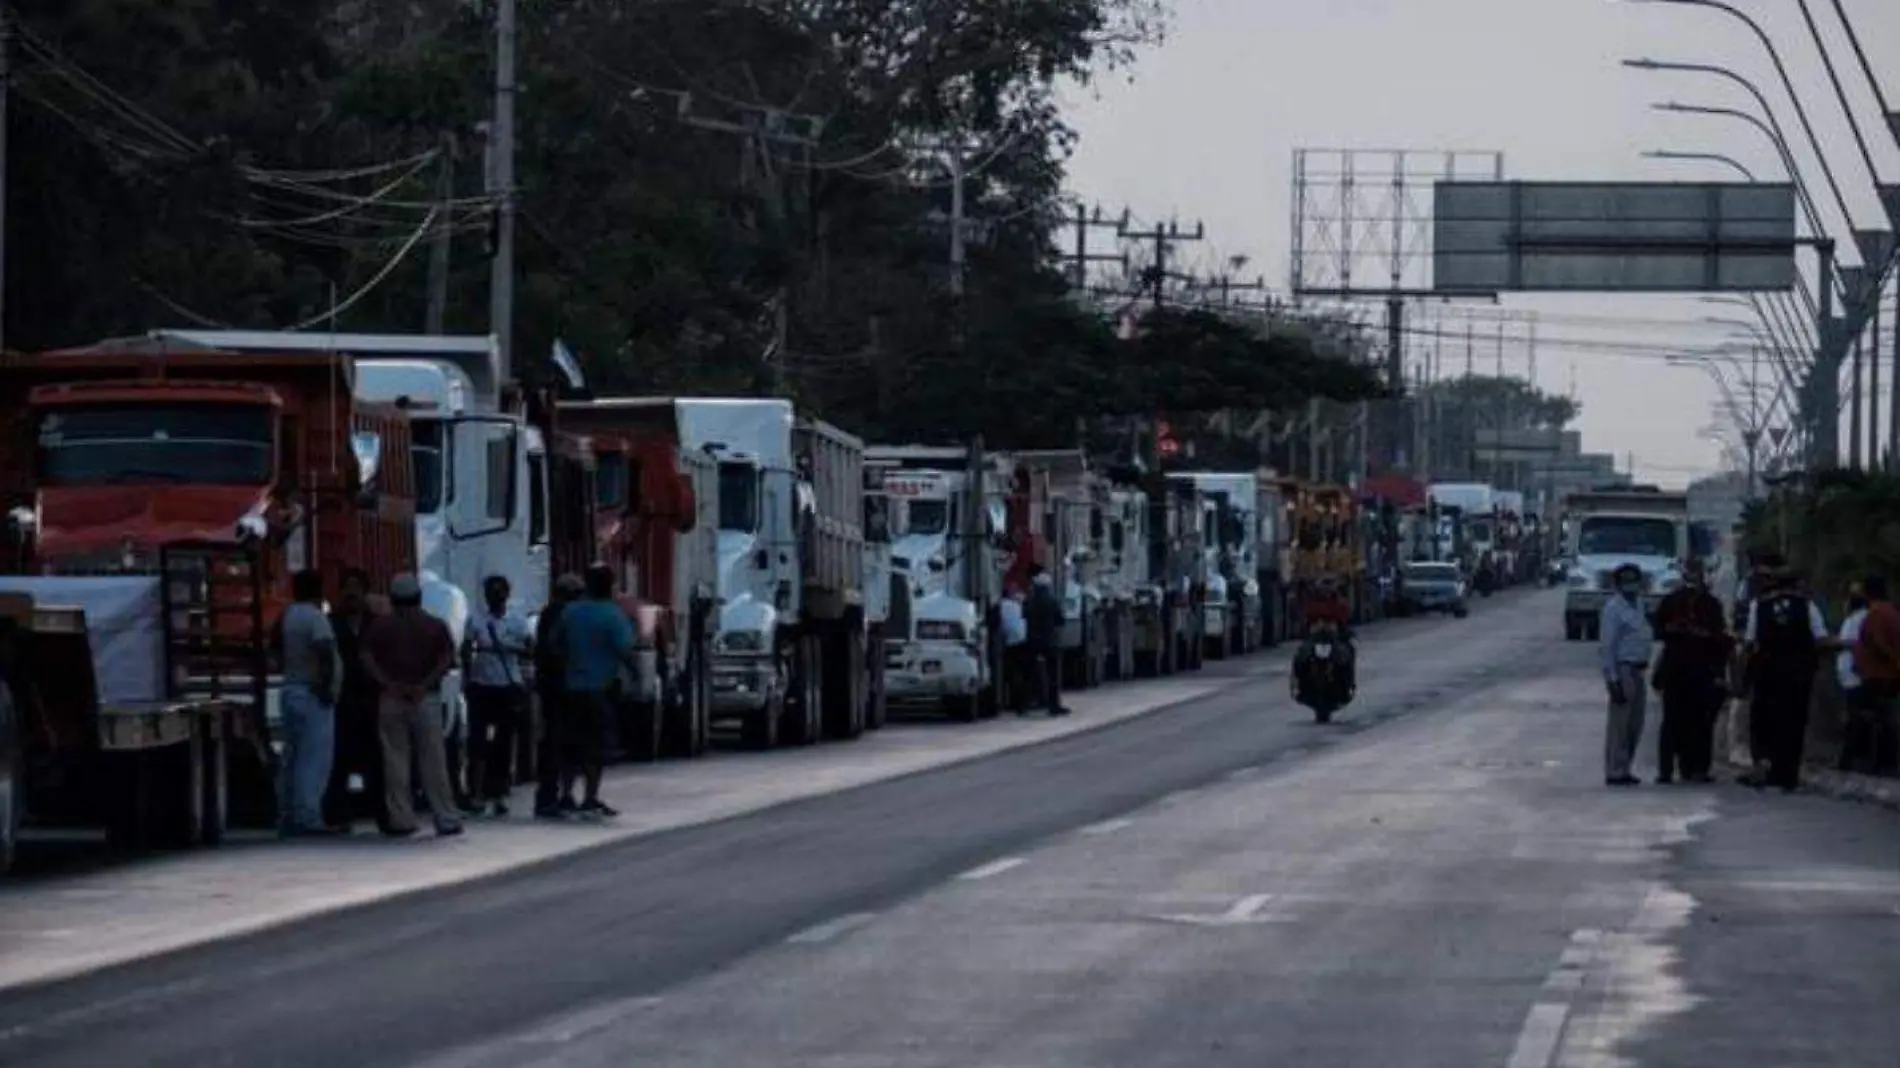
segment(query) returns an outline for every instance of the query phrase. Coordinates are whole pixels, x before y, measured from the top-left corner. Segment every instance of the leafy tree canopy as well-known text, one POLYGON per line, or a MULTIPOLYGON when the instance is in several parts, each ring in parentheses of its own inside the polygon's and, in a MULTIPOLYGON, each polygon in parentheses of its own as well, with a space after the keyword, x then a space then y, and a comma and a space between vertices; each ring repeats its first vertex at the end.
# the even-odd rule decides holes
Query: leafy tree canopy
POLYGON ((1482 413, 1499 413, 1509 426, 1530 429, 1561 429, 1573 422, 1580 412, 1580 403, 1566 396, 1550 394, 1536 388, 1524 379, 1511 376, 1473 375, 1439 380, 1427 387, 1434 401, 1441 405, 1473 408, 1482 413))
MULTIPOLYGON (((1304 334, 1264 332, 1202 312, 1157 312, 1132 343, 1070 297, 1051 248, 1071 134, 1060 119, 1054 85, 1120 68, 1161 32, 1162 0, 752 0, 521 0, 516 373, 546 375, 543 355, 558 336, 580 353, 600 391, 781 392, 872 438, 987 434, 999 442, 1064 444, 1078 420, 1107 415, 1289 406, 1314 396, 1356 399, 1377 388, 1361 368, 1320 355, 1304 334), (971 233, 961 298, 953 298, 949 271, 950 147, 959 153, 971 233)), ((355 0, 22 0, 7 342, 18 348, 48 347, 179 323, 285 328, 331 323, 341 330, 420 331, 428 319, 431 253, 446 254, 446 329, 486 331, 492 202, 483 192, 482 164, 492 71, 487 5, 445 0, 384 4, 355 0)))

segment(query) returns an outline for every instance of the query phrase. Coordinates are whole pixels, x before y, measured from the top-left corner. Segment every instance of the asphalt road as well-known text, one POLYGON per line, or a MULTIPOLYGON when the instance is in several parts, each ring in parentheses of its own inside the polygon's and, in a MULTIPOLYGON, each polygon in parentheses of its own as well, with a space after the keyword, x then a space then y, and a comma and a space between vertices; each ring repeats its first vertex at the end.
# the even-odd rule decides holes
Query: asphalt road
POLYGON ((1606 791, 1600 784, 1601 714, 1586 647, 1557 641, 1553 596, 1536 592, 1480 604, 1469 621, 1393 624, 1366 642, 1361 700, 1338 726, 1319 728, 1286 701, 1284 676, 1240 677, 1225 692, 1097 732, 708 826, 626 843, 493 881, 399 901, 0 998, 0 1065, 512 1067, 516 1066, 1133 1066, 1282 1064, 1536 1068, 1642 1063, 1677 1068, 1740 1064, 1893 1067, 1900 1044, 1900 819, 1874 810, 1722 787, 1606 791))

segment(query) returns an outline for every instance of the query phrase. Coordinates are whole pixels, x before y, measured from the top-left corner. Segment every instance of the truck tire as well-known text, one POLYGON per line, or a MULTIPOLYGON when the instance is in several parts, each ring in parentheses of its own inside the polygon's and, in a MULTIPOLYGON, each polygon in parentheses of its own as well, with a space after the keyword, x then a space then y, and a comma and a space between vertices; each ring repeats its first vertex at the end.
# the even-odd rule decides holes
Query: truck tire
POLYGON ((866 723, 866 706, 864 636, 861 628, 852 628, 827 650, 830 654, 825 660, 823 705, 824 735, 827 739, 850 740, 862 736, 866 723))
POLYGON ((0 680, 0 877, 11 871, 18 855, 20 832, 25 812, 25 772, 18 710, 14 702, 10 685, 0 680))
POLYGON ((655 763, 663 754, 663 731, 667 717, 666 700, 663 696, 656 702, 636 701, 623 703, 620 710, 621 736, 626 760, 638 763, 655 763))
POLYGON ((691 724, 686 753, 687 758, 700 758, 710 749, 713 693, 710 663, 709 641, 702 637, 695 640, 689 663, 689 673, 686 681, 691 698, 691 724))
POLYGON ((888 718, 886 680, 887 652, 881 635, 875 639, 867 639, 866 662, 867 693, 866 700, 866 730, 880 730, 886 725, 888 718))
POLYGON ((795 703, 788 703, 787 711, 791 716, 787 741, 794 746, 812 746, 822 740, 824 724, 824 680, 822 643, 816 636, 806 635, 798 640, 793 690, 795 703))
POLYGON ((777 748, 781 743, 789 708, 788 695, 797 683, 794 650, 785 649, 781 640, 775 656, 776 671, 782 676, 775 688, 776 694, 767 701, 761 710, 747 719, 743 729, 744 743, 748 749, 765 751, 777 748))

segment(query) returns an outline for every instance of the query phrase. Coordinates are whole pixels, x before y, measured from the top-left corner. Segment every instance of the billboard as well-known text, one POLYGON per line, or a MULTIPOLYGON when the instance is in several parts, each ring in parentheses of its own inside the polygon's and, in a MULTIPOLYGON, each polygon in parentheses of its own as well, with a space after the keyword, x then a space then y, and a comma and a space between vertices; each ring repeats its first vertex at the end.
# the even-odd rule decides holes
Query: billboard
POLYGON ((1796 194, 1792 184, 1742 183, 1548 183, 1443 181, 1434 186, 1433 235, 1434 292, 1448 296, 1528 292, 1748 292, 1786 290, 1796 285, 1796 194))

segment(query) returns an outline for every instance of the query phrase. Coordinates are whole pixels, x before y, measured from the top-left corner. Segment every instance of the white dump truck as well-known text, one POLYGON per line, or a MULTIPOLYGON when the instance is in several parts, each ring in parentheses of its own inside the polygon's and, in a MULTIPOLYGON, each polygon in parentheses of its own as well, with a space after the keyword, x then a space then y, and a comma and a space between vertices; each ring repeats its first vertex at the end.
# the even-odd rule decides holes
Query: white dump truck
POLYGON ((1263 643, 1264 616, 1260 572, 1260 511, 1263 493, 1262 478, 1258 472, 1183 472, 1169 476, 1192 483, 1201 492, 1204 529, 1210 533, 1202 549, 1208 568, 1207 591, 1202 613, 1205 623, 1203 640, 1208 657, 1218 658, 1249 653, 1263 643))
POLYGON ((1643 574, 1643 604, 1652 614, 1661 598, 1682 584, 1681 564, 1689 551, 1689 515, 1687 494, 1632 490, 1573 492, 1564 503, 1567 562, 1564 631, 1569 641, 1597 638, 1600 611, 1614 591, 1614 573, 1625 565, 1635 565, 1643 574))

